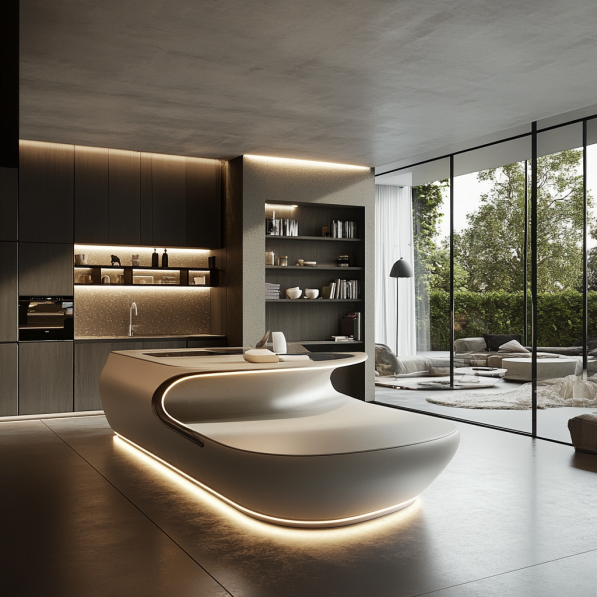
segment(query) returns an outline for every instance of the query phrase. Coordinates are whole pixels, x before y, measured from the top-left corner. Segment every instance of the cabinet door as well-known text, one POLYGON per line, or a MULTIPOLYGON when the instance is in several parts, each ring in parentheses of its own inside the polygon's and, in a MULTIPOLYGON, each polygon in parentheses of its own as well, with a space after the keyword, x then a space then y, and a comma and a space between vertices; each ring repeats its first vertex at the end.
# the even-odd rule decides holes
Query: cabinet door
POLYGON ((114 244, 140 244, 141 213, 140 208, 140 154, 137 152, 109 149, 109 243, 114 244))
POLYGON ((186 229, 185 225, 186 215, 186 158, 182 157, 153 154, 152 159, 152 200, 153 244, 160 247, 177 246, 186 247, 186 229))
POLYGON ((73 412, 73 342, 68 342, 19 343, 19 415, 51 413, 73 412))
POLYGON ((109 355, 112 351, 125 350, 140 350, 144 347, 142 342, 75 342, 75 364, 74 411, 103 410, 99 392, 99 377, 109 355))
POLYGON ((74 152, 74 146, 70 145, 24 141, 20 141, 19 189, 19 240, 27 242, 73 243, 74 152))
POLYGON ((17 275, 18 270, 17 261, 17 242, 0 242, 0 342, 16 342, 18 331, 18 298, 17 275))
POLYGON ((18 191, 18 169, 12 168, 0 167, 0 241, 17 241, 17 236, 18 191))
POLYGON ((217 160, 194 158, 187 158, 186 211, 186 246, 200 248, 219 248, 221 244, 221 163, 217 160))
POLYGON ((74 192, 75 216, 75 243, 96 243, 107 244, 109 240, 109 149, 75 146, 74 192))
POLYGON ((19 243, 19 295, 73 296, 73 244, 19 243))
POLYGON ((2 385, 0 392, 0 416, 13 416, 18 415, 18 407, 17 380, 18 376, 17 361, 17 343, 7 343, 5 344, 0 344, 0 378, 2 385))

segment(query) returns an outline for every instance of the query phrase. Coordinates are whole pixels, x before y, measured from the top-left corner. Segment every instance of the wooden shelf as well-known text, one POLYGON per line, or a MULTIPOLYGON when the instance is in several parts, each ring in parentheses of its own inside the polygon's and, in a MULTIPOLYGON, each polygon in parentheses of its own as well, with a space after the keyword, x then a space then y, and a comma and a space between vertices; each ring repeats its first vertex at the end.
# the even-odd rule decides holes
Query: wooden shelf
POLYGON ((291 240, 314 241, 320 241, 361 242, 363 239, 355 238, 335 238, 331 237, 309 236, 291 236, 269 235, 265 235, 266 240, 270 239, 277 240, 291 240))
POLYGON ((300 298, 298 299, 266 299, 266 303, 348 303, 363 302, 363 299, 310 299, 300 298))
POLYGON ((75 265, 74 269, 90 269, 94 268, 109 269, 121 269, 130 268, 134 270, 142 270, 165 271, 179 271, 184 270, 188 271, 211 272, 210 268, 190 267, 163 267, 141 266, 136 266, 124 265, 120 266, 102 265, 75 265))
POLYGON ((343 271, 361 271, 365 268, 361 267, 352 267, 324 266, 265 266, 267 271, 268 269, 285 270, 324 270, 328 271, 330 270, 342 272, 343 271))
POLYGON ((74 270, 91 270, 91 283, 74 282, 74 286, 103 286, 107 287, 111 286, 157 287, 212 288, 219 286, 218 268, 182 267, 165 267, 135 266, 125 265, 121 266, 101 265, 74 265, 74 270), (148 272, 148 270, 155 273, 177 271, 180 273, 178 282, 173 284, 135 284, 133 279, 135 272, 148 272), (101 284, 102 270, 123 270, 124 274, 124 284, 115 283, 107 284, 101 284), (209 278, 210 284, 198 285, 189 283, 189 272, 202 272, 209 273, 209 278))

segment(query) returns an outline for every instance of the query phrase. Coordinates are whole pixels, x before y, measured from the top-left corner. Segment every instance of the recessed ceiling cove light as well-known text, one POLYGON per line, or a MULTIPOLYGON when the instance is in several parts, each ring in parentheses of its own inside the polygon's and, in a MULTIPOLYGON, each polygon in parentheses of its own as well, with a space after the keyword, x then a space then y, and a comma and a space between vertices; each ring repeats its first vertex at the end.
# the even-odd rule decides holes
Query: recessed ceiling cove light
POLYGON ((325 167, 343 169, 351 169, 370 170, 371 168, 367 166, 361 166, 318 161, 273 157, 269 156, 245 155, 243 157, 260 160, 287 163, 293 163, 300 165, 318 167, 325 167))

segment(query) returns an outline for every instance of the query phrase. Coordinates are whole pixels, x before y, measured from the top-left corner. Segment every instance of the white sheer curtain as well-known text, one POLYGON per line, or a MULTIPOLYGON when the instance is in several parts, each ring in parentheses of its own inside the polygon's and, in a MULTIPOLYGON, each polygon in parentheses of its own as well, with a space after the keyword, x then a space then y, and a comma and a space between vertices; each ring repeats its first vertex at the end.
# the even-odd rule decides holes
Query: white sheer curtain
POLYGON ((399 296, 396 296, 396 279, 389 276, 393 264, 402 257, 412 268, 414 264, 411 187, 402 187, 376 184, 375 206, 375 341, 387 345, 399 356, 416 355, 416 338, 414 278, 398 278, 399 296), (398 347, 396 341, 396 320, 398 314, 399 333, 398 347))

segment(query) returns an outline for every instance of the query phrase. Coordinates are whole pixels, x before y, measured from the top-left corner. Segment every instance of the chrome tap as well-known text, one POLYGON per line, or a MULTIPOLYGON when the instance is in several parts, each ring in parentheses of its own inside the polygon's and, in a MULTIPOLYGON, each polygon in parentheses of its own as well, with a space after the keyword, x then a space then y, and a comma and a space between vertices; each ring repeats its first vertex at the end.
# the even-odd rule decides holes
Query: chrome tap
POLYGON ((133 330, 132 318, 133 314, 133 310, 134 308, 134 313, 136 317, 138 314, 136 302, 133 301, 130 306, 130 315, 129 332, 129 336, 133 336, 134 335, 133 330))

